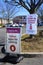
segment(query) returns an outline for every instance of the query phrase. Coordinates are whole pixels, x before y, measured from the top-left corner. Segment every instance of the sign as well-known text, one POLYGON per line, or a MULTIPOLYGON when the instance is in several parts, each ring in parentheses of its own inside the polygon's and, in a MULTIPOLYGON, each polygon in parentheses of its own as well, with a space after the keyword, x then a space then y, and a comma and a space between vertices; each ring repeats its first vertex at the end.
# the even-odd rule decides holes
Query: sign
POLYGON ((31 15, 27 16, 27 20, 26 23, 27 21, 26 26, 26 33, 29 34, 33 34, 33 35, 37 34, 37 21, 38 15, 36 14, 29 14, 31 15))
POLYGON ((19 54, 20 52, 20 47, 21 35, 21 28, 19 27, 9 27, 11 28, 6 28, 7 38, 7 44, 5 45, 6 47, 6 52, 8 53, 12 53, 19 54))

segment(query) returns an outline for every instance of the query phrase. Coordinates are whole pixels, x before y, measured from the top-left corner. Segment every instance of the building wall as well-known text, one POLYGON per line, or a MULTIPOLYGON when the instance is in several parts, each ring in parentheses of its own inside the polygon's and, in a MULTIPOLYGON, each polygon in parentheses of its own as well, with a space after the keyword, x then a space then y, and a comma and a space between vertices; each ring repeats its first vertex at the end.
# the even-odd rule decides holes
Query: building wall
MULTIPOLYGON (((8 20, 4 19, 1 19, 0 17, 0 24, 4 24, 8 23, 8 20)), ((13 23, 12 19, 11 21, 10 19, 10 23, 13 23)))
POLYGON ((1 23, 1 18, 0 20, 0 25, 1 23))
POLYGON ((3 19, 2 20, 3 25, 4 24, 8 23, 8 21, 3 19))
POLYGON ((13 23, 26 23, 26 16, 18 16, 13 19, 13 23))

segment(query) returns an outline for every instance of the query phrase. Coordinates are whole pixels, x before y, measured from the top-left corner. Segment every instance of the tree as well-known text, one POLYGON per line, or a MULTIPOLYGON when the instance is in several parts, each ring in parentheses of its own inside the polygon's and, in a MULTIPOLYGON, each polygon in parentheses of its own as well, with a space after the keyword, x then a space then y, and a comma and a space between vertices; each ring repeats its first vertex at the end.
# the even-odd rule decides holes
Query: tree
MULTIPOLYGON (((18 6, 22 6, 23 7, 31 14, 35 13, 40 6, 43 2, 43 0, 11 0, 10 2, 9 0, 9 4, 11 2, 12 4, 12 1, 14 5, 18 6)), ((32 35, 30 35, 30 38, 32 38, 32 35)), ((7 1, 8 3, 8 0, 4 0, 7 1)))
POLYGON ((41 6, 37 12, 38 15, 41 21, 43 21, 43 8, 41 6))
POLYGON ((3 18, 8 20, 9 23, 10 21, 10 19, 14 18, 15 14, 19 11, 16 6, 11 5, 7 3, 5 3, 5 6, 6 10, 3 14, 3 18))
POLYGON ((0 3, 0 14, 1 24, 3 24, 2 20, 3 16, 3 14, 5 11, 5 10, 1 2, 0 3))
POLYGON ((30 14, 35 12, 40 6, 43 2, 43 0, 12 0, 9 2, 8 0, 4 0, 7 1, 10 3, 10 2, 13 3, 13 5, 20 6, 24 7, 30 14))

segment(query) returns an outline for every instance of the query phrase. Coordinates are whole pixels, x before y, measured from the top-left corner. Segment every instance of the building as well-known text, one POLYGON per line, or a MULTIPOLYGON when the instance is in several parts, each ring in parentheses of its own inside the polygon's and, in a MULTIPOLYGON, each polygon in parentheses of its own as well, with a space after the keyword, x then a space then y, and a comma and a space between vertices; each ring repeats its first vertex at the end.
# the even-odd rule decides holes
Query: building
MULTIPOLYGON (((0 18, 0 24, 4 24, 3 25, 9 22, 8 21, 7 19, 0 18)), ((12 19, 11 21, 10 19, 10 23, 13 23, 12 19)))
POLYGON ((22 24, 26 24, 26 16, 17 16, 13 19, 13 23, 17 23, 20 24, 18 23, 22 24))

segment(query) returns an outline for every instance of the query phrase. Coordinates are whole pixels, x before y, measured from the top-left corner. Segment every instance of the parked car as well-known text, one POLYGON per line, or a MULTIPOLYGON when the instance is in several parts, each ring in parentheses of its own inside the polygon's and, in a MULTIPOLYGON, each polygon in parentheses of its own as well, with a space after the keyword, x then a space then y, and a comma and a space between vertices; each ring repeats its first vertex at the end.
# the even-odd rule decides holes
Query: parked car
POLYGON ((16 23, 12 25, 14 26, 12 27, 18 26, 20 26, 16 23))
POLYGON ((19 26, 23 27, 25 25, 23 24, 19 24, 19 26))
POLYGON ((5 23, 5 27, 12 27, 12 23, 7 23, 6 25, 5 23))

